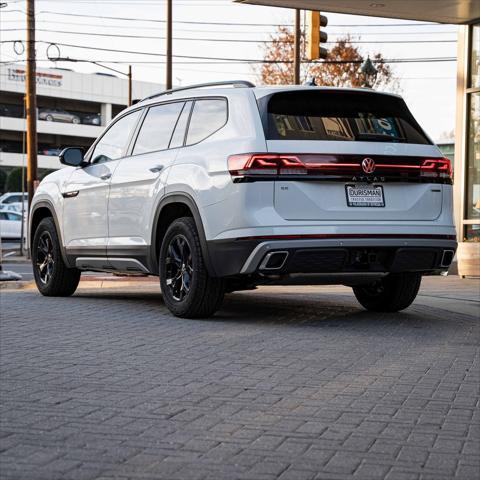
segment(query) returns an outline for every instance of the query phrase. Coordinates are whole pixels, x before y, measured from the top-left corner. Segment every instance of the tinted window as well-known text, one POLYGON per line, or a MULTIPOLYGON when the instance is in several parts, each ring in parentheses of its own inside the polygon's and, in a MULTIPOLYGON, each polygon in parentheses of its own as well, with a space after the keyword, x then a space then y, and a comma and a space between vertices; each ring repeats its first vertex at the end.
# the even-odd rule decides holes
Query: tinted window
MULTIPOLYGON (((13 196, 9 196, 3 203, 8 204, 21 202, 22 200, 22 196, 20 195, 11 195, 13 196)), ((25 197, 24 198, 25 200, 25 197)))
POLYGON ((227 120, 227 103, 225 99, 203 99, 195 101, 188 131, 187 142, 188 145, 200 142, 224 126, 227 120))
POLYGON ((368 92, 326 91, 282 92, 270 97, 267 106, 265 131, 268 139, 281 140, 326 140, 349 141, 381 141, 422 144, 431 144, 428 139, 409 111, 404 101, 397 97, 374 94, 368 92))
POLYGON ((183 146, 187 124, 191 109, 192 102, 187 102, 185 105, 179 118, 170 142, 170 148, 175 148, 183 146))
POLYGON ((97 144, 92 155, 92 163, 103 163, 109 161, 118 159, 122 157, 127 146, 131 133, 135 126, 140 115, 140 109, 121 118, 109 128, 97 144))
POLYGON ((174 129, 179 116, 184 105, 183 101, 150 107, 142 125, 134 147, 133 154, 138 154, 167 149, 174 129))
POLYGON ((0 218, 3 220, 7 220, 20 221, 21 219, 21 215, 15 213, 9 212, 1 212, 0 214, 0 218))

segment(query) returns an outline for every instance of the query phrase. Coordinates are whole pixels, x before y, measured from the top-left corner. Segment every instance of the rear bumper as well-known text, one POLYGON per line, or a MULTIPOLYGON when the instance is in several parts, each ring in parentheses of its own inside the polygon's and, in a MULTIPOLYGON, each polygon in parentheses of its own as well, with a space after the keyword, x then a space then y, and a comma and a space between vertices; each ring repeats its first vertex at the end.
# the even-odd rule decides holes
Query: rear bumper
POLYGON ((342 238, 315 238, 279 239, 274 240, 254 238, 208 242, 209 254, 217 276, 222 277, 244 275, 278 276, 293 274, 342 274, 367 275, 406 272, 420 272, 426 274, 437 274, 447 271, 457 248, 457 241, 450 236, 434 235, 417 238, 410 236, 390 238, 386 235, 379 238, 370 237, 342 238))

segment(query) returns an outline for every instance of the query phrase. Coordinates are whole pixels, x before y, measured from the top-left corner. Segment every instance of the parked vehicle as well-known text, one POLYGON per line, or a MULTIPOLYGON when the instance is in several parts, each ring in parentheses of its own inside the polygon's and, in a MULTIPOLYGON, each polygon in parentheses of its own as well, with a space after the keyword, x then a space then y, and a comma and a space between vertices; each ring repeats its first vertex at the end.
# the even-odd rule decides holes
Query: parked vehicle
POLYGON ((9 204, 14 204, 19 203, 21 204, 23 198, 24 203, 28 201, 28 195, 27 193, 17 192, 10 192, 4 194, 0 196, 0 209, 9 204))
POLYGON ((1 209, 1 210, 6 211, 10 211, 20 213, 22 212, 22 205, 23 207, 23 211, 26 212, 28 211, 28 207, 27 202, 21 203, 23 202, 14 202, 16 203, 11 203, 3 205, 1 209))
POLYGON ((39 151, 39 154, 47 156, 59 156, 61 152, 63 149, 55 147, 51 147, 49 148, 45 148, 39 151))
MULTIPOLYGON (((20 239, 22 234, 21 230, 22 220, 22 216, 20 213, 4 209, 0 210, 0 238, 5 239, 20 239)), ((25 224, 24 235, 26 234, 26 226, 25 224)))
POLYGON ((44 109, 39 112, 38 117, 40 120, 60 122, 78 124, 81 122, 80 118, 78 115, 68 112, 64 110, 56 109, 44 109))
POLYGON ((83 116, 83 123, 86 124, 98 126, 101 125, 101 115, 99 114, 89 114, 83 116))
POLYGON ((426 135, 399 96, 366 90, 308 87, 255 87, 248 82, 239 81, 180 88, 149 97, 119 114, 86 153, 77 148, 64 149, 59 160, 69 167, 46 176, 36 191, 30 217, 32 259, 38 288, 43 295, 70 295, 76 290, 82 270, 159 275, 164 302, 177 317, 200 317, 211 315, 220 307, 224 293, 263 285, 340 284, 351 286, 359 302, 368 310, 392 312, 407 308, 416 298, 423 275, 446 274, 457 247, 452 211, 452 172, 450 163, 426 135))

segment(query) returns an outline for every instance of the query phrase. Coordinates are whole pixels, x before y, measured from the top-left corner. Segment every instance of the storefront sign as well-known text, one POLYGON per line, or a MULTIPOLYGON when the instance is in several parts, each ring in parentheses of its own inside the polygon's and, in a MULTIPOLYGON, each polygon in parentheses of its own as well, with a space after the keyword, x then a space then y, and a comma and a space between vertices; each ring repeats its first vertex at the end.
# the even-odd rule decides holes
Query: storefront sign
MULTIPOLYGON (((57 87, 61 87, 63 80, 63 75, 57 74, 40 72, 36 72, 36 82, 38 86, 57 87)), ((26 74, 25 69, 13 68, 8 68, 8 80, 12 81, 21 82, 25 82, 26 74)))

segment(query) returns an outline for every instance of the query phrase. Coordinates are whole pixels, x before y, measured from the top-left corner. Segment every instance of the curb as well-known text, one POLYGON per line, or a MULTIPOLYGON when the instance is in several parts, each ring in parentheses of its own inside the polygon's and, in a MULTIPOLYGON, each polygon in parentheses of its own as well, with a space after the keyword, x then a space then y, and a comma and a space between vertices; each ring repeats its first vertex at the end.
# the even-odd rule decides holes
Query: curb
POLYGON ((5 256, 1 259, 0 263, 5 264, 29 263, 30 265, 31 261, 31 260, 26 257, 12 256, 5 256))
MULTIPOLYGON (((80 281, 78 289, 114 288, 127 287, 148 287, 159 286, 159 282, 154 280, 142 281, 126 279, 112 279, 96 279, 80 281)), ((0 282, 0 290, 36 290, 36 286, 35 281, 8 281, 0 282)))

